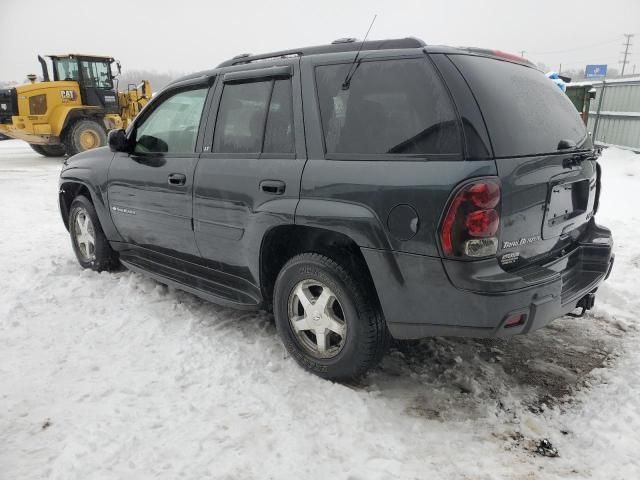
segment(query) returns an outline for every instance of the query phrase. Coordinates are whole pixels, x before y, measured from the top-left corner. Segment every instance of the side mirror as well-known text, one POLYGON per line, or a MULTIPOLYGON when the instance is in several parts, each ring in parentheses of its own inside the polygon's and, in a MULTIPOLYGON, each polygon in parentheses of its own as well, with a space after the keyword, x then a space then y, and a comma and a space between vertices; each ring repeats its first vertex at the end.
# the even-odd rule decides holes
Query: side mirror
POLYGON ((163 140, 159 138, 152 136, 147 135, 143 135, 136 141, 136 150, 141 147, 141 151, 148 153, 165 153, 169 151, 168 144, 163 140))
POLYGON ((109 147, 112 152, 126 152, 128 149, 128 140, 124 129, 118 129, 114 130, 111 130, 108 135, 108 143, 109 147))

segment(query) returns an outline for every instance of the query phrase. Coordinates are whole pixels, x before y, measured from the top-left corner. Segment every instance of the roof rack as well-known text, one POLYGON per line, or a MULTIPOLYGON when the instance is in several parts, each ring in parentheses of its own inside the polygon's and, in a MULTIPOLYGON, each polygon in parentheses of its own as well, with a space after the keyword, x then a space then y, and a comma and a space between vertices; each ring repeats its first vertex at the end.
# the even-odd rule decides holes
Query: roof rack
MULTIPOLYGON (((273 60, 281 58, 288 58, 294 56, 303 56, 328 53, 333 53, 357 51, 362 43, 350 38, 348 39, 340 39, 328 45, 315 46, 255 55, 243 54, 221 63, 218 67, 225 67, 234 65, 247 64, 257 61, 268 60, 273 60)), ((362 45, 362 51, 373 50, 399 49, 412 48, 420 48, 427 45, 421 40, 413 37, 407 37, 408 38, 367 41, 362 45)))

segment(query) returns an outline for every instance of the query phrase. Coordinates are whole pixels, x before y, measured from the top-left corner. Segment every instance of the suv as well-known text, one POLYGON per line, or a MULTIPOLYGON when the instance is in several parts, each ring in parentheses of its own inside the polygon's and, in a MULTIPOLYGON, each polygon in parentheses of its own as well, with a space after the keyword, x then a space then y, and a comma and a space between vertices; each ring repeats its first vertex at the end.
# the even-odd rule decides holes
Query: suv
POLYGON ((390 338, 411 339, 437 335, 489 337, 528 333, 578 308, 591 309, 597 287, 607 277, 613 261, 611 232, 593 222, 600 192, 600 168, 591 140, 575 108, 561 90, 523 58, 495 51, 426 45, 415 38, 356 43, 348 40, 327 45, 231 59, 212 70, 184 77, 159 92, 128 129, 109 132, 109 146, 70 157, 61 173, 59 204, 77 258, 84 269, 109 270, 119 264, 221 305, 244 309, 272 309, 280 336, 289 352, 303 367, 327 379, 344 380, 360 376, 379 361, 390 338))

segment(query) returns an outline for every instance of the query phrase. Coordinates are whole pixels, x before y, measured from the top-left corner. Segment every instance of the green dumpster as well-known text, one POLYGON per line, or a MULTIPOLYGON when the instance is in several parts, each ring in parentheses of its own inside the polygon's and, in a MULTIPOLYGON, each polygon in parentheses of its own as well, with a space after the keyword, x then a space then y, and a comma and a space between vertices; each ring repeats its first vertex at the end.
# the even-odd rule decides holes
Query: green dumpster
POLYGON ((595 98, 596 91, 592 84, 587 84, 582 83, 574 85, 567 84, 566 93, 580 114, 586 126, 587 123, 590 104, 590 101, 595 98))

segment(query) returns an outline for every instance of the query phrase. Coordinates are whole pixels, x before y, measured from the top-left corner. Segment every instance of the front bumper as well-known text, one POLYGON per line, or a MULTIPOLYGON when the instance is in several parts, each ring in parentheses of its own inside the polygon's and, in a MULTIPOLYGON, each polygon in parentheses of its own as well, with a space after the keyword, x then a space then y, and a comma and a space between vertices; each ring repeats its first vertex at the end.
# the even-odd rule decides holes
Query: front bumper
POLYGON ((595 291, 610 272, 613 264, 612 239, 610 231, 593 223, 573 250, 542 265, 527 268, 517 272, 505 272, 491 261, 479 262, 454 262, 432 257, 362 248, 362 250, 372 275, 389 330, 394 337, 400 339, 411 339, 433 336, 501 337, 531 332, 574 310, 582 298, 595 291), (505 321, 513 314, 524 314, 524 321, 517 326, 505 327, 505 321))
POLYGON ((13 139, 19 139, 31 144, 44 145, 58 145, 62 143, 60 137, 52 135, 48 133, 39 134, 27 132, 25 129, 15 127, 13 124, 0 124, 0 134, 13 139))

